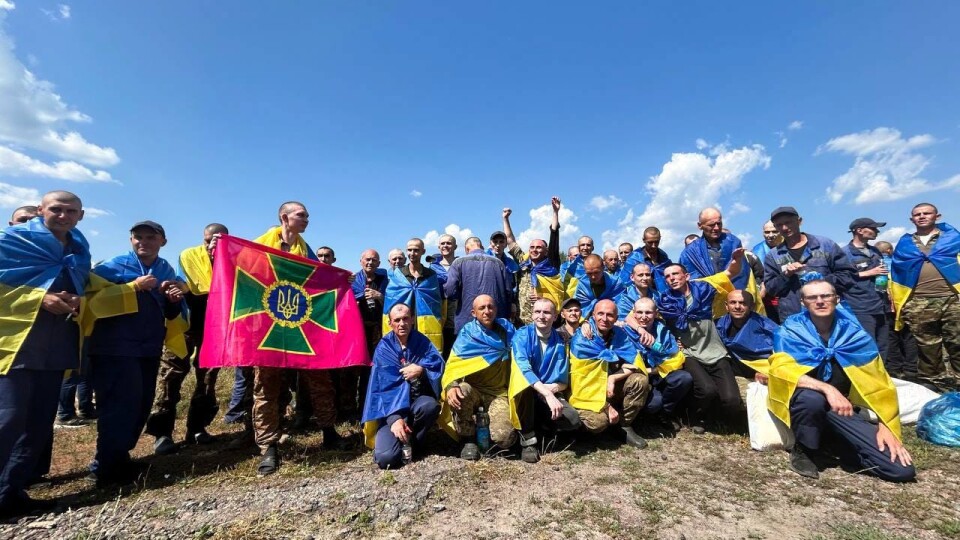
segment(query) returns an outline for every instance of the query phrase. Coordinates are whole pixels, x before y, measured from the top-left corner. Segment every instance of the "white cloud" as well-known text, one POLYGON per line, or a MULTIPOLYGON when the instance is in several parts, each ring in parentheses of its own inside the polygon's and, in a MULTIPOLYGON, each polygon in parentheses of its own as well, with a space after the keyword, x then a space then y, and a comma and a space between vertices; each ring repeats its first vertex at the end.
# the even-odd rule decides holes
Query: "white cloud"
POLYGON ((804 122, 802 121, 796 120, 791 122, 788 126, 787 130, 792 130, 794 131, 802 129, 804 122))
POLYGON ((728 216, 732 216, 738 214, 742 214, 746 213, 750 211, 750 207, 738 201, 732 204, 729 211, 727 213, 728 216))
POLYGON ((768 169, 772 160, 764 147, 758 144, 731 149, 724 143, 708 148, 700 148, 708 153, 674 153, 670 161, 664 164, 661 173, 651 178, 646 187, 652 198, 639 216, 633 217, 632 208, 621 222, 619 230, 608 230, 603 233, 604 246, 612 247, 625 240, 639 246, 643 231, 647 226, 656 226, 661 230, 663 248, 681 246, 684 235, 696 231, 696 223, 699 211, 708 206, 717 205, 721 195, 734 192, 739 188, 745 175, 759 168, 768 169))
POLYGON ((57 10, 42 8, 39 9, 46 17, 52 21, 57 22, 64 20, 70 19, 72 14, 70 6, 65 4, 58 4, 57 10))
POLYGON ((776 131, 778 132, 773 132, 778 136, 779 142, 779 148, 783 148, 787 145, 788 139, 783 131, 776 131))
POLYGON ((425 246, 426 252, 430 254, 436 251, 439 239, 442 234, 449 234, 457 239, 458 249, 462 251, 466 239, 475 235, 470 228, 462 228, 458 225, 453 223, 446 226, 442 232, 435 230, 431 230, 422 236, 425 246))
POLYGON ((886 241, 895 245, 901 236, 910 231, 905 227, 897 226, 899 227, 893 227, 884 230, 879 233, 876 240, 879 241, 886 241))
POLYGON ((91 229, 84 232, 85 236, 91 237, 95 237, 100 235, 100 231, 91 229))
MULTIPOLYGON (((787 126, 786 131, 797 131, 803 128, 804 122, 799 120, 794 120, 787 126)), ((779 141, 779 148, 783 148, 787 145, 788 141, 785 131, 778 131, 774 132, 778 137, 779 141)))
POLYGON ((741 240, 743 246, 748 250, 750 250, 754 244, 754 234, 747 232, 739 232, 735 235, 741 240))
POLYGON ((35 176, 63 180, 73 182, 97 182, 118 183, 108 172, 101 170, 92 170, 74 161, 59 161, 52 163, 43 162, 4 146, 0 145, 0 174, 18 177, 23 176, 35 176))
POLYGON ((410 192, 410 196, 415 197, 413 198, 418 198, 422 196, 422 192, 419 191, 415 189, 410 192))
POLYGON ((84 207, 84 214, 86 218, 91 218, 95 219, 101 217, 113 215, 113 213, 109 211, 93 207, 84 207))
POLYGON ((41 199, 41 195, 37 189, 15 186, 0 182, 0 208, 15 208, 26 205, 38 205, 41 199))
POLYGON ((69 19, 71 16, 71 6, 64 4, 59 4, 58 9, 61 19, 69 19))
POLYGON ((933 136, 928 134, 916 135, 906 139, 902 137, 901 132, 893 128, 881 127, 875 129, 845 135, 832 139, 817 149, 815 155, 827 152, 835 152, 855 156, 855 162, 847 172, 836 178, 826 192, 827 198, 834 203, 840 202, 846 195, 852 194, 856 204, 893 201, 926 192, 960 186, 960 173, 939 183, 932 183, 921 176, 931 159, 918 151, 937 142, 933 136))
POLYGON ((599 195, 592 198, 588 206, 597 211, 602 212, 607 210, 626 207, 626 203, 622 200, 614 195, 606 196, 599 195))
POLYGON ((15 3, 9 0, 0 0, 0 10, 11 10, 15 9, 15 3))
MULTIPOLYGON (((549 228, 552 222, 553 212, 551 204, 546 205, 529 210, 530 226, 517 235, 517 241, 520 247, 526 251, 532 240, 537 239, 549 240, 549 228)), ((566 243, 572 243, 582 234, 576 223, 579 218, 571 209, 565 206, 561 206, 558 216, 560 227, 560 249, 562 254, 567 249, 566 243)))

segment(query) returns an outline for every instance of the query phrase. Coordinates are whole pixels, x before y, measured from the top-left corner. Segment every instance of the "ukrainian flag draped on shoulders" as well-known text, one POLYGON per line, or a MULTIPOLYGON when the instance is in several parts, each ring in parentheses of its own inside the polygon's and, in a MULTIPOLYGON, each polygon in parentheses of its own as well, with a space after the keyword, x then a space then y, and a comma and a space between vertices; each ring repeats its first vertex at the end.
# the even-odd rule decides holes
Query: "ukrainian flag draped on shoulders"
MULTIPOLYGON (((616 303, 618 310, 618 320, 623 321, 632 310, 637 300, 641 298, 639 290, 635 285, 627 281, 628 285, 616 296, 616 303)), ((660 293, 652 287, 648 289, 646 297, 650 298, 656 302, 660 293)))
POLYGON ((606 392, 608 365, 622 361, 632 364, 637 364, 638 360, 642 361, 635 346, 624 330, 618 327, 611 328, 613 335, 610 346, 607 346, 596 326, 595 321, 591 319, 584 323, 589 325, 593 334, 591 339, 585 338, 580 330, 575 333, 570 342, 570 404, 575 408, 598 412, 602 410, 606 403, 606 392))
POLYGON ((853 404, 866 407, 874 411, 880 419, 897 437, 901 439, 901 428, 896 390, 882 363, 876 343, 862 328, 853 315, 839 306, 828 342, 824 344, 808 312, 804 311, 787 318, 776 334, 774 340, 774 353, 770 359, 768 409, 790 427, 790 402, 801 376, 820 371, 824 379, 830 379, 831 359, 835 359, 851 382, 851 390, 849 398, 853 404))
POLYGON ((649 369, 656 369, 656 373, 661 377, 665 377, 670 373, 682 368, 685 362, 685 357, 678 345, 676 339, 663 322, 655 321, 653 330, 654 342, 649 348, 641 343, 639 333, 627 325, 623 329, 636 348, 643 361, 636 363, 643 373, 649 374, 649 369))
POLYGON ((385 289, 383 320, 383 333, 389 332, 389 310, 398 303, 406 304, 414 310, 417 330, 427 336, 438 350, 442 350, 442 319, 443 315, 441 293, 441 289, 436 273, 424 280, 411 282, 399 269, 394 269, 388 272, 389 281, 385 289))
POLYGON ((67 248, 44 226, 42 218, 38 217, 23 224, 11 226, 0 232, 0 376, 8 372, 41 309, 43 298, 60 274, 65 271, 78 294, 82 297, 87 287, 91 263, 89 245, 83 235, 76 229, 69 232, 70 240, 67 248))
POLYGON ((554 303, 558 310, 567 296, 567 291, 560 270, 546 257, 535 263, 526 256, 524 260, 519 266, 520 270, 529 272, 532 286, 537 292, 540 297, 549 299, 554 303))
POLYGON ((901 312, 903 307, 910 298, 918 281, 924 261, 932 263, 953 289, 960 295, 960 232, 949 224, 940 223, 935 225, 939 230, 939 236, 928 254, 924 254, 915 243, 912 234, 908 233, 902 236, 894 249, 892 262, 890 290, 896 314, 896 330, 902 329, 901 312))
MULTIPOLYGON (((253 240, 253 242, 262 245, 278 250, 283 251, 282 248, 283 241, 282 236, 282 227, 277 226, 269 229, 267 232, 253 240)), ((312 249, 303 238, 302 235, 298 235, 298 240, 289 247, 288 253, 316 261, 319 259, 312 249)))
MULTIPOLYGON (((708 242, 701 237, 688 244, 681 253, 679 261, 687 270, 692 278, 697 279, 707 278, 717 273, 709 253, 708 242)), ((755 300, 754 311, 765 315, 765 308, 759 294, 759 289, 747 260, 744 258, 741 270, 739 274, 731 278, 734 290, 745 290, 751 293, 755 300)), ((733 251, 743 246, 740 239, 733 234, 721 233, 720 248, 721 272, 731 263, 733 251)))
POLYGON ((547 384, 560 383, 568 386, 570 370, 566 344, 558 332, 551 330, 545 349, 542 349, 540 339, 534 324, 528 324, 517 330, 511 344, 511 370, 509 386, 510 411, 511 419, 515 428, 520 429, 519 416, 517 412, 517 402, 522 392, 537 382, 547 384))
POLYGON ((499 318, 494 322, 505 330, 505 341, 496 330, 488 329, 474 319, 463 326, 454 343, 446 363, 441 384, 441 411, 439 422, 442 428, 455 439, 458 438, 453 422, 451 409, 445 400, 447 387, 452 383, 479 372, 499 362, 510 361, 510 345, 516 332, 514 326, 507 319, 499 318))
MULTIPOLYGON (((363 270, 356 272, 351 288, 355 298, 359 300, 364 298, 367 283, 363 270)), ((388 273, 385 269, 377 268, 374 273, 377 276, 386 278, 388 273)), ((382 293, 385 293, 388 280, 384 278, 378 290, 382 293)))
POLYGON ((420 365, 425 371, 420 381, 429 384, 435 396, 440 396, 441 392, 440 382, 444 366, 443 360, 437 349, 427 337, 418 331, 412 331, 408 338, 405 352, 396 336, 392 331, 381 339, 374 352, 372 369, 367 390, 362 418, 366 445, 372 449, 380 421, 394 414, 407 414, 410 409, 410 385, 399 372, 402 367, 401 359, 404 355, 407 363, 420 365))
POLYGON ((682 331, 687 329, 691 320, 706 320, 719 318, 726 312, 725 307, 726 295, 735 289, 725 273, 721 272, 704 278, 689 281, 688 284, 692 302, 687 306, 685 295, 678 291, 671 289, 661 294, 656 301, 661 317, 676 329, 682 331))
POLYGON ((179 270, 187 285, 190 293, 197 296, 209 293, 212 279, 213 271, 212 263, 208 252, 205 246, 199 245, 184 250, 179 257, 179 270))
POLYGON ((769 358, 773 351, 773 345, 774 337, 779 328, 773 321, 757 313, 751 313, 740 329, 732 336, 728 335, 733 323, 732 317, 728 314, 720 318, 716 324, 721 339, 728 350, 737 360, 758 372, 765 374, 769 373, 769 358))
MULTIPOLYGON (((157 286, 146 293, 162 307, 167 301, 159 286, 164 281, 182 280, 165 259, 158 257, 150 266, 144 266, 135 252, 131 251, 103 262, 92 268, 85 313, 83 319, 84 334, 88 336, 93 332, 96 320, 104 318, 134 313, 139 310, 138 293, 132 283, 139 277, 151 275, 157 279, 157 286)), ((181 315, 171 320, 166 320, 166 333, 164 345, 180 358, 187 357, 187 350, 184 334, 188 327, 186 306, 183 302, 181 315)))
POLYGON ((577 285, 574 292, 571 296, 580 301, 582 318, 587 319, 598 301, 607 299, 612 300, 616 300, 617 296, 624 290, 623 286, 617 277, 612 277, 604 272, 602 276, 604 281, 604 288, 602 292, 599 296, 594 292, 593 285, 588 277, 578 281, 577 285))

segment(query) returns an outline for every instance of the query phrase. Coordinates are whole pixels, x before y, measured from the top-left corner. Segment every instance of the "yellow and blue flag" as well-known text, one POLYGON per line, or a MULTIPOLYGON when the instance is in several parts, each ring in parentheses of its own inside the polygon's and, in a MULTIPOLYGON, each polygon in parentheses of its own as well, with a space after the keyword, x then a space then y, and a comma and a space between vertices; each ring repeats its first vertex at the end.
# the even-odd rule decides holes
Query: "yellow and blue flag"
POLYGON ((551 300, 555 305, 558 310, 567 296, 566 290, 560 270, 546 257, 537 263, 533 263, 528 256, 520 265, 520 270, 529 271, 532 286, 539 296, 551 300))
POLYGON ((599 296, 595 293, 591 282, 588 277, 578 281, 576 288, 572 296, 581 302, 581 320, 589 318, 592 310, 598 301, 608 299, 614 301, 623 290, 623 286, 617 277, 613 277, 603 272, 604 288, 599 296))
POLYGON ((655 369, 660 378, 665 378, 668 374, 682 368, 685 362, 685 357, 673 335, 662 321, 656 320, 654 324, 653 334, 655 341, 651 346, 647 347, 641 343, 639 333, 628 326, 622 328, 632 341, 643 361, 636 363, 643 373, 649 374, 649 369, 655 369))
POLYGON ((82 297, 87 287, 91 261, 89 245, 83 235, 76 229, 69 232, 70 240, 67 248, 44 226, 42 218, 38 217, 25 223, 11 226, 0 232, 0 375, 7 374, 40 311, 44 295, 62 273, 66 272, 77 294, 82 297))
POLYGON ((832 374, 831 359, 835 359, 851 382, 850 401, 856 405, 867 407, 875 412, 883 423, 900 439, 901 431, 897 393, 892 381, 885 369, 875 342, 863 329, 852 314, 842 307, 838 307, 830 337, 825 346, 808 312, 804 311, 788 317, 774 336, 774 353, 770 359, 768 409, 790 427, 790 402, 801 376, 811 373, 822 380, 829 380, 832 374))
POLYGON ((389 280, 385 290, 383 320, 383 332, 387 334, 390 330, 389 321, 389 312, 391 308, 399 303, 405 304, 411 308, 415 317, 417 330, 427 336, 438 350, 443 350, 442 335, 442 325, 443 309, 440 284, 435 273, 422 281, 412 282, 398 269, 393 269, 388 274, 389 280))
POLYGON ((729 352, 739 361, 758 372, 768 375, 769 369, 769 358, 773 351, 774 335, 779 329, 778 325, 771 320, 753 311, 733 337, 728 335, 733 322, 729 314, 723 316, 716 323, 721 339, 729 352))
MULTIPOLYGON (((713 276, 717 271, 710 256, 707 241, 701 237, 688 244, 681 253, 679 261, 687 270, 693 279, 703 279, 713 276)), ((765 315, 765 308, 759 293, 759 289, 750 266, 744 258, 740 273, 731 278, 733 289, 745 290, 751 293, 755 301, 754 311, 765 315)), ((743 246, 740 239, 733 234, 721 233, 720 246, 720 273, 732 262, 733 251, 743 246)))
MULTIPOLYGON (((265 233, 252 241, 259 244, 278 250, 282 250, 283 239, 282 238, 282 227, 278 226, 271 228, 265 233)), ((294 244, 289 246, 289 251, 285 252, 295 255, 317 261, 318 257, 301 235, 294 244)))
POLYGON ((891 271, 890 291, 893 301, 896 314, 896 330, 902 329, 901 310, 911 296, 919 278, 921 268, 924 262, 932 263, 955 291, 960 294, 960 232, 949 224, 940 223, 936 225, 940 232, 939 237, 928 254, 924 254, 916 245, 910 233, 904 234, 898 242, 894 250, 891 271))
POLYGON ((200 245, 185 249, 180 255, 179 260, 179 271, 182 277, 184 278, 190 293, 196 296, 204 295, 209 293, 213 272, 212 262, 209 253, 204 245, 200 245))
POLYGON ((642 361, 636 348, 624 330, 618 327, 612 329, 613 334, 611 344, 607 346, 594 321, 591 319, 584 323, 590 325, 593 335, 591 339, 585 338, 579 328, 572 338, 570 344, 570 396, 569 403, 575 408, 598 412, 602 410, 606 403, 606 388, 609 365, 618 363, 622 361, 631 364, 638 364, 638 360, 642 361))
MULTIPOLYGON (((629 283, 616 298, 616 302, 618 310, 618 320, 623 321, 632 310, 637 300, 641 298, 639 290, 636 286, 628 280, 621 283, 629 283)), ((655 303, 660 294, 658 291, 651 286, 646 297, 651 298, 655 303)))
POLYGON ((569 386, 570 366, 565 342, 557 331, 552 329, 545 348, 541 348, 541 343, 535 325, 531 323, 517 330, 511 345, 512 362, 508 393, 510 401, 511 420, 516 429, 521 429, 517 408, 517 401, 522 392, 535 383, 551 384, 558 383, 569 386))

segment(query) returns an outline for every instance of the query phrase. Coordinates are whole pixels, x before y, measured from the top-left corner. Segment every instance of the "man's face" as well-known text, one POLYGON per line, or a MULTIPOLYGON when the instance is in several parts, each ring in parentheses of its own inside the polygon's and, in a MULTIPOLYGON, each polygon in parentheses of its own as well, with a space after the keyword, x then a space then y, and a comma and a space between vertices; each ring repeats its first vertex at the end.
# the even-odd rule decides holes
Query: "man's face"
POLYGON ((360 261, 361 266, 365 273, 369 274, 373 274, 377 268, 379 268, 381 263, 378 254, 374 252, 364 252, 360 261))
POLYGON ((763 236, 765 241, 768 246, 772 247, 776 246, 780 238, 780 234, 774 224, 770 222, 764 224, 763 229, 763 236))
POLYGON ((534 304, 533 310, 532 319, 536 328, 544 332, 552 328, 552 326, 557 316, 554 304, 550 301, 539 301, 534 304))
POLYGON ((701 216, 701 220, 698 224, 698 226, 707 240, 714 241, 719 240, 723 227, 722 216, 716 212, 706 212, 701 216))
POLYGON ((318 250, 317 255, 319 262, 329 265, 331 265, 336 261, 334 254, 332 250, 325 248, 321 248, 323 249, 318 250))
POLYGON ((773 219, 773 223, 776 228, 785 239, 792 239, 797 237, 800 233, 800 226, 802 222, 801 217, 790 214, 782 214, 777 216, 773 219))
POLYGON ((634 268, 631 274, 631 280, 636 287, 641 290, 647 290, 650 286, 652 282, 652 272, 648 266, 644 264, 637 264, 634 268))
POLYGON ((532 262, 536 263, 546 258, 547 246, 543 240, 533 240, 529 246, 529 256, 532 262))
POLYGON ((576 304, 572 304, 561 311, 561 315, 564 321, 568 324, 575 326, 579 325, 582 315, 581 305, 576 304))
POLYGON ((586 257, 593 253, 594 249, 594 244, 592 239, 588 237, 581 237, 578 242, 578 250, 581 257, 586 257))
POLYGON ((617 272, 620 262, 619 255, 616 251, 609 250, 604 253, 603 259, 605 268, 609 272, 617 272))
POLYGON ((401 252, 397 251, 389 257, 389 262, 391 267, 395 269, 404 266, 406 263, 406 259, 405 255, 401 252))
POLYGON ((411 314, 409 309, 398 309, 391 311, 390 316, 389 323, 392 330, 398 337, 404 337, 409 335, 412 325, 412 321, 411 314))
POLYGON ((593 318, 598 330, 605 334, 612 329, 618 317, 616 305, 611 301, 605 300, 597 303, 593 311, 593 318))
POLYGON ((446 257, 453 254, 457 248, 457 244, 455 239, 451 237, 443 237, 439 240, 438 247, 439 251, 442 256, 446 257))
POLYGON ((832 316, 836 309, 838 299, 837 296, 828 283, 821 282, 805 285, 801 291, 803 304, 809 310, 812 315, 819 317, 825 317, 832 316))
POLYGON ((490 243, 490 247, 496 256, 501 256, 504 252, 507 243, 505 238, 501 236, 496 237, 491 239, 490 243))
POLYGON ((28 210, 18 209, 13 215, 9 225, 22 224, 37 216, 37 213, 28 210))
POLYGON ((618 248, 618 255, 622 265, 633 251, 632 245, 624 243, 626 244, 621 244, 618 248))
POLYGON ((649 299, 640 299, 634 304, 633 311, 633 315, 638 324, 647 329, 652 328, 657 317, 657 311, 653 302, 649 301, 649 299))
POLYGON ((569 262, 573 262, 579 253, 579 252, 577 247, 570 247, 572 248, 568 249, 567 259, 569 262))
POLYGON ((166 238, 153 229, 146 227, 141 227, 134 229, 131 233, 131 243, 132 249, 140 259, 152 260, 157 257, 162 246, 166 245, 166 238))
POLYGON ((77 224, 83 217, 84 213, 80 204, 76 201, 72 201, 68 202, 53 198, 42 202, 39 209, 45 225, 51 232, 58 233, 66 233, 75 228, 77 224))
POLYGON ((599 285, 604 283, 603 274, 603 267, 601 262, 594 259, 591 259, 584 262, 584 270, 590 281, 593 284, 599 285))
POLYGON ((728 294, 726 305, 727 312, 730 314, 733 319, 739 321, 748 317, 751 311, 751 307, 745 300, 742 293, 739 291, 735 291, 728 294))
POLYGON ((910 221, 918 228, 925 229, 932 227, 940 216, 932 206, 920 206, 912 210, 910 221))
POLYGON ((488 328, 492 327, 497 315, 497 308, 492 298, 487 295, 481 295, 474 301, 472 313, 479 323, 488 328))
POLYGON ((286 224, 288 229, 292 232, 299 234, 302 234, 307 228, 309 221, 309 214, 305 207, 299 206, 294 206, 292 209, 281 217, 282 223, 286 224))
POLYGON ((688 280, 688 275, 680 266, 668 266, 664 272, 664 277, 669 287, 673 290, 681 291, 685 290, 688 280))
POLYGON ((865 240, 870 241, 876 239, 878 234, 878 228, 874 227, 866 228, 859 228, 855 231, 857 235, 861 236, 865 240))
POLYGON ((660 235, 656 234, 652 234, 650 235, 644 235, 643 239, 644 245, 644 249, 648 254, 652 254, 658 251, 661 240, 660 235))
POLYGON ((412 264, 419 264, 424 253, 424 248, 421 242, 414 241, 409 241, 406 246, 407 257, 412 264))

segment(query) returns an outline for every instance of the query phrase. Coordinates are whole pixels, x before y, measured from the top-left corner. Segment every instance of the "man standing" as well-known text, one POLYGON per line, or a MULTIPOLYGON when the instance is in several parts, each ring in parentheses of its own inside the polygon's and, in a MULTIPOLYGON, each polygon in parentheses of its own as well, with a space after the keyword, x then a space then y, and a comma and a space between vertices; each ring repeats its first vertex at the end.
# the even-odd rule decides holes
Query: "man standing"
POLYGON ((509 392, 513 425, 520 432, 521 460, 532 464, 539 460, 537 426, 549 425, 556 431, 574 431, 580 428, 580 417, 563 395, 569 384, 569 362, 564 341, 558 332, 552 328, 557 316, 557 309, 551 300, 539 299, 534 303, 533 322, 519 329, 512 341, 513 372, 511 376, 509 392))
MULTIPOLYGON (((782 243, 783 239, 771 220, 763 224, 762 232, 764 239, 753 247, 752 252, 763 266, 767 252, 768 253, 782 243)), ((762 282, 760 285, 760 294, 766 312, 766 316, 776 323, 779 323, 779 318, 777 304, 777 298, 767 294, 765 286, 762 282)))
POLYGON ((643 239, 644 245, 642 250, 633 252, 628 258, 621 269, 620 278, 621 282, 626 283, 630 281, 630 277, 636 264, 643 263, 647 264, 653 273, 653 288, 661 292, 668 289, 663 273, 664 269, 672 263, 667 254, 659 247, 661 240, 661 233, 657 227, 647 227, 643 233, 643 239))
MULTIPOLYGON (((444 234, 439 237, 438 242, 439 253, 427 258, 427 262, 431 264, 431 268, 436 272, 441 292, 447 280, 448 269, 456 258, 457 240, 452 235, 444 234)), ((442 295, 444 301, 442 316, 443 327, 442 336, 443 345, 442 354, 444 358, 448 358, 451 347, 456 337, 454 330, 454 315, 457 310, 458 301, 454 298, 448 298, 442 295)))
MULTIPOLYGON (((896 312, 894 308, 891 294, 891 301, 886 307, 887 325, 889 329, 888 346, 886 365, 888 371, 892 377, 911 380, 918 376, 918 349, 916 340, 906 326, 901 324, 898 330, 896 323, 896 312)), ((881 253, 887 267, 892 271, 893 246, 890 242, 879 241, 874 244, 881 253)))
POLYGON ((505 450, 511 448, 516 441, 516 434, 511 420, 508 393, 510 374, 510 344, 515 332, 513 325, 505 319, 497 317, 497 307, 493 297, 481 293, 472 302, 472 320, 463 326, 458 335, 443 373, 442 384, 443 392, 440 424, 452 437, 464 443, 460 457, 467 460, 476 460, 480 458, 480 448, 474 440, 476 433, 475 413, 479 407, 483 407, 489 416, 489 434, 491 443, 505 450))
POLYGON ((721 317, 716 324, 721 339, 730 354, 729 359, 735 374, 765 384, 769 370, 769 358, 773 350, 773 341, 778 325, 769 319, 753 311, 754 301, 747 291, 735 290, 727 294, 726 303, 727 314, 721 317))
POLYGON ((555 196, 551 200, 553 214, 548 243, 541 239, 535 239, 530 242, 529 254, 525 254, 516 241, 509 219, 511 212, 509 208, 504 209, 503 225, 507 236, 509 252, 517 261, 521 261, 518 284, 519 318, 525 324, 530 324, 533 319, 533 303, 542 298, 550 299, 558 310, 566 295, 559 269, 560 265, 559 238, 559 213, 561 201, 555 196))
POLYGON ((39 209, 39 217, 0 231, 0 317, 13 323, 5 326, 5 332, 0 338, 0 480, 0 519, 52 508, 56 503, 31 499, 24 490, 34 474, 41 455, 52 443, 54 418, 64 370, 78 368, 80 356, 80 329, 74 316, 79 315, 80 298, 87 286, 91 260, 87 241, 75 228, 83 216, 82 201, 74 194, 62 190, 44 194, 39 209))
POLYGON ((425 251, 423 241, 418 238, 412 238, 407 243, 406 248, 410 263, 390 272, 385 297, 383 319, 383 332, 389 331, 389 309, 400 302, 411 308, 414 328, 428 337, 438 350, 443 350, 442 307, 441 289, 437 274, 433 269, 424 265, 422 259, 425 251))
POLYGON ((202 244, 182 251, 179 258, 180 273, 186 280, 187 289, 183 297, 189 309, 189 327, 185 335, 188 355, 181 359, 168 349, 164 349, 160 365, 158 391, 153 411, 146 423, 146 433, 156 437, 154 452, 161 455, 172 453, 177 448, 172 438, 182 385, 192 365, 195 372, 196 382, 187 415, 186 435, 188 443, 205 444, 213 442, 213 438, 206 430, 217 412, 216 382, 219 368, 208 369, 199 367, 199 352, 202 347, 205 316, 212 275, 212 253, 210 247, 215 235, 228 234, 228 228, 218 223, 211 223, 204 228, 202 244))
POLYGON ((15 209, 8 224, 11 226, 25 223, 30 220, 39 215, 37 206, 22 206, 15 209))
POLYGON ((632 244, 628 242, 622 242, 618 247, 618 255, 621 266, 625 263, 630 254, 633 252, 634 248, 632 244))
POLYGON ((916 228, 916 233, 903 235, 897 243, 893 256, 891 289, 897 317, 896 327, 906 326, 914 336, 919 350, 919 377, 956 385, 947 373, 942 357, 944 345, 955 378, 960 372, 960 277, 958 254, 960 250, 960 233, 949 224, 936 222, 941 217, 936 207, 928 203, 920 203, 911 210, 911 220, 916 228))
POLYGON ((455 316, 455 331, 458 335, 461 328, 473 318, 472 311, 473 300, 481 295, 489 295, 495 302, 498 313, 511 314, 510 288, 504 263, 497 258, 484 253, 482 243, 478 237, 469 237, 465 243, 466 255, 455 260, 449 269, 447 282, 444 286, 444 292, 448 298, 456 298, 459 302, 455 316))
POLYGON ((814 461, 825 433, 831 433, 845 443, 838 446, 841 462, 886 481, 905 482, 914 479, 916 474, 910 454, 901 443, 901 427, 896 389, 883 367, 874 342, 850 316, 837 311, 838 297, 832 284, 818 278, 802 286, 802 301, 807 310, 788 318, 779 330, 775 342, 776 353, 771 357, 768 409, 794 431, 797 440, 790 454, 790 469, 804 477, 819 478, 819 470, 814 461), (855 411, 854 404, 873 410, 881 422, 876 426, 855 411))
MULTIPOLYGON (((380 257, 378 252, 372 249, 367 249, 361 253, 360 262, 361 270, 355 274, 352 290, 357 301, 364 327, 364 333, 368 351, 372 357, 382 335, 382 318, 384 299, 388 279, 387 272, 380 268, 380 257)), ((344 412, 346 419, 350 417, 351 406, 358 406, 357 412, 362 412, 371 368, 366 366, 353 366, 338 370, 339 377, 338 396, 341 408, 344 412)))
POLYGON ((372 374, 362 417, 368 446, 372 447, 374 460, 381 469, 401 467, 404 463, 403 446, 410 445, 411 459, 415 455, 422 455, 427 432, 435 424, 440 413, 440 406, 437 400, 444 363, 437 350, 427 337, 413 328, 411 309, 403 304, 395 304, 389 313, 391 331, 377 345, 373 358, 372 374))
POLYGON ((626 286, 616 298, 617 308, 620 315, 620 321, 624 320, 631 311, 636 301, 641 298, 654 298, 659 294, 652 288, 653 278, 653 273, 649 265, 645 263, 639 263, 634 265, 632 273, 630 275, 630 284, 626 286))
MULTIPOLYGON (((705 208, 699 213, 697 226, 702 232, 702 236, 689 244, 681 253, 679 261, 689 273, 692 279, 704 278, 725 271, 731 263, 733 251, 743 246, 740 239, 734 235, 724 231, 722 216, 717 208, 705 208)), ((744 264, 739 273, 730 277, 735 288, 748 291, 755 299, 759 298, 758 286, 749 264, 744 264)), ((762 303, 755 309, 762 310, 762 303)))
POLYGON ((890 303, 888 292, 888 275, 889 269, 884 266, 882 256, 878 249, 868 243, 877 238, 879 228, 885 226, 885 222, 877 222, 869 218, 859 218, 850 223, 849 229, 852 234, 852 240, 843 249, 855 272, 851 286, 844 294, 844 298, 863 328, 876 342, 882 358, 886 366, 889 335, 889 330, 886 319, 886 310, 890 303))
POLYGON ((852 286, 855 272, 843 250, 831 240, 825 237, 800 232, 802 220, 795 208, 787 206, 775 209, 771 214, 771 220, 784 238, 784 242, 767 253, 764 262, 764 282, 766 294, 777 297, 779 317, 783 320, 801 310, 800 289, 803 284, 813 279, 824 279, 832 284, 839 294, 843 294, 852 286))
POLYGON ((621 262, 617 251, 610 249, 603 252, 603 257, 604 271, 610 276, 614 278, 618 277, 620 272, 621 262))
MULTIPOLYGON (((486 250, 487 254, 495 257, 503 263, 506 271, 507 284, 510 297, 510 311, 503 314, 510 313, 510 320, 514 320, 518 312, 517 297, 517 279, 519 271, 519 266, 518 261, 507 255, 506 250, 508 243, 506 234, 502 231, 495 231, 490 238, 490 248, 486 250)), ((505 223, 507 221, 511 212, 510 208, 503 208, 502 217, 505 223)))
POLYGON ((583 319, 589 318, 596 302, 605 299, 614 300, 623 290, 623 286, 618 278, 609 276, 603 269, 603 263, 599 256, 593 254, 586 257, 583 262, 583 266, 587 279, 580 280, 572 296, 580 300, 583 319))
POLYGON ((397 269, 402 267, 406 265, 406 257, 403 251, 398 248, 394 248, 388 252, 388 261, 390 265, 391 270, 397 269))

